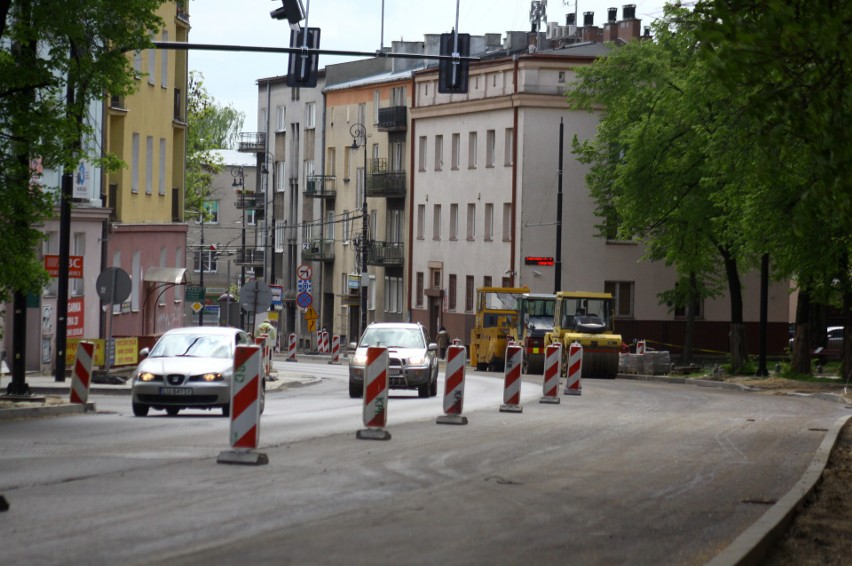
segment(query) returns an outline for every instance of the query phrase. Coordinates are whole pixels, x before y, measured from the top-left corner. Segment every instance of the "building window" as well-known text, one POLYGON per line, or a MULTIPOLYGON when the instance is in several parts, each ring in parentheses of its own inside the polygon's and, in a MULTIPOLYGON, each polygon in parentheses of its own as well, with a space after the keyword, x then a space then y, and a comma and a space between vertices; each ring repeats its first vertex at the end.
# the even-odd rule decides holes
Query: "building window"
POLYGON ((396 314, 402 313, 402 278, 396 277, 389 277, 385 276, 385 312, 396 314))
POLYGON ((450 210, 450 230, 449 239, 452 241, 456 241, 458 237, 458 203, 452 203, 450 210))
POLYGON ((492 203, 485 203, 485 220, 483 237, 485 241, 491 241, 493 238, 493 212, 494 208, 492 203))
MULTIPOLYGON (((219 201, 215 200, 210 201, 205 201, 202 206, 205 212, 203 220, 205 224, 217 224, 219 221, 219 201)), ((197 217, 195 221, 196 224, 200 224, 202 218, 197 217)))
POLYGON ((466 278, 465 301, 465 312, 472 312, 474 307, 474 297, 475 285, 473 276, 468 275, 466 278))
POLYGON ((476 203, 469 203, 467 207, 467 240, 471 241, 475 240, 476 233, 475 226, 476 203))
POLYGON ((276 126, 278 132, 282 132, 286 131, 286 106, 278 106, 276 110, 276 126))
POLYGON ((158 184, 158 194, 162 196, 166 195, 166 142, 165 138, 159 138, 159 161, 158 184))
POLYGON ((139 160, 140 158, 139 154, 140 150, 140 136, 137 132, 132 134, 131 165, 131 193, 139 193, 139 178, 140 164, 139 160))
POLYGON ((487 130, 486 135, 486 167, 494 167, 495 163, 495 149, 496 139, 495 130, 487 130))
POLYGON ((406 106, 405 95, 405 87, 394 87, 391 91, 392 97, 391 106, 406 106))
POLYGON ((443 166, 443 135, 435 135, 435 153, 434 157, 435 161, 434 166, 435 171, 441 171, 443 166))
POLYGON ((502 241, 507 242, 512 241, 512 226, 511 222, 512 214, 512 203, 503 203, 503 208, 502 241))
POLYGON ((374 105, 373 122, 374 124, 378 124, 379 120, 380 96, 380 90, 374 90, 373 97, 373 107, 374 105))
MULTIPOLYGON (((148 67, 147 71, 148 77, 148 83, 153 86, 155 83, 156 59, 156 49, 148 49, 148 67)), ((158 41, 156 37, 153 33, 150 38, 152 42, 158 41)))
MULTIPOLYGON (((183 258, 183 250, 180 246, 175 249, 175 261, 174 265, 177 267, 185 265, 183 258)), ((175 302, 180 302, 182 299, 182 293, 183 285, 176 285, 174 288, 174 298, 175 302)))
POLYGON ((604 286, 604 291, 613 295, 615 318, 632 318, 634 315, 633 303, 634 293, 634 282, 615 282, 607 281, 604 286))
POLYGON ((457 307, 457 278, 456 274, 450 274, 448 277, 448 310, 455 311, 457 307))
POLYGON ((305 104, 306 116, 306 129, 314 129, 316 126, 316 104, 313 102, 309 102, 305 104))
POLYGON ((362 124, 366 126, 366 103, 359 103, 357 107, 357 121, 362 124))
POLYGON ((477 165, 477 132, 470 132, 469 135, 468 162, 468 169, 475 169, 477 165))
POLYGON ((433 207, 433 219, 432 240, 441 240, 441 205, 436 203, 433 207))
POLYGON ((425 224, 425 204, 419 204, 417 211, 417 240, 424 240, 425 224))
POLYGON ((490 276, 484 276, 483 279, 483 286, 486 287, 491 287, 492 285, 492 277, 490 276))
MULTIPOLYGON (((73 242, 72 255, 85 256, 86 248, 86 234, 83 232, 73 233, 73 242)), ((85 278, 72 278, 74 279, 69 279, 70 285, 71 296, 84 296, 84 284, 85 278)))
POLYGON ((422 135, 419 139, 419 150, 418 171, 426 171, 427 151, 427 137, 422 135))
MULTIPOLYGON (((681 319, 685 319, 687 316, 687 307, 684 305, 678 305, 674 307, 674 314, 675 318, 681 319)), ((703 318, 703 306, 704 302, 701 298, 697 303, 697 309, 695 315, 696 319, 703 318)))
POLYGON ((343 243, 348 243, 351 238, 351 219, 349 211, 344 211, 342 219, 343 239, 343 243))
POLYGON ((133 312, 139 312, 142 279, 141 252, 137 250, 132 254, 131 285, 130 307, 133 312))
POLYGON ((423 272, 417 272, 416 277, 416 283, 415 302, 416 306, 421 307, 423 306, 424 280, 424 276, 423 272))
POLYGON ((506 128, 505 133, 504 140, 504 166, 513 166, 513 150, 514 130, 511 128, 506 128))
MULTIPOLYGON (((168 87, 168 64, 169 50, 164 48, 161 52, 161 85, 164 89, 168 87)), ((163 30, 162 35, 162 42, 169 42, 169 36, 168 31, 163 30)))
POLYGON ((441 289, 441 283, 442 273, 440 269, 431 269, 430 271, 431 289, 441 289))
POLYGON ((565 72, 563 71, 559 71, 558 74, 557 80, 560 84, 565 82, 565 72))
POLYGON ((152 194, 153 172, 153 154, 154 150, 153 137, 148 135, 146 138, 145 187, 145 193, 149 195, 152 194))
POLYGON ((452 153, 451 158, 451 170, 458 170, 460 162, 460 134, 454 133, 452 136, 452 145, 451 149, 452 153))

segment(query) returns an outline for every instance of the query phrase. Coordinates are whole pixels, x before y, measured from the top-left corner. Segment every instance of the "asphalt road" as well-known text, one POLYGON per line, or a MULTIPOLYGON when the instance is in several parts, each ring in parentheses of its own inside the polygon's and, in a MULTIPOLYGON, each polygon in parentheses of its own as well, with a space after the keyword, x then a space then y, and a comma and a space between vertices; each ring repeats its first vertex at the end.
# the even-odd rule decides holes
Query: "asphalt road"
POLYGON ((797 482, 830 425, 847 410, 840 404, 804 398, 766 396, 704 388, 626 381, 584 381, 582 397, 563 397, 561 405, 539 405, 540 385, 524 383, 523 414, 501 413, 502 379, 468 372, 465 402, 466 426, 436 425, 442 398, 418 399, 415 393, 392 393, 388 411, 389 441, 356 440, 355 431, 362 427, 360 400, 348 399, 344 367, 317 366, 321 384, 270 394, 262 423, 260 449, 269 457, 269 465, 253 467, 216 464, 217 454, 227 448, 228 421, 215 412, 188 411, 176 417, 132 418, 128 398, 94 397, 99 414, 38 420, 0 422, 0 490, 12 507, 0 516, 3 562, 32 564, 99 563, 146 564, 274 563, 279 564, 475 564, 569 564, 703 564, 723 549, 797 482))

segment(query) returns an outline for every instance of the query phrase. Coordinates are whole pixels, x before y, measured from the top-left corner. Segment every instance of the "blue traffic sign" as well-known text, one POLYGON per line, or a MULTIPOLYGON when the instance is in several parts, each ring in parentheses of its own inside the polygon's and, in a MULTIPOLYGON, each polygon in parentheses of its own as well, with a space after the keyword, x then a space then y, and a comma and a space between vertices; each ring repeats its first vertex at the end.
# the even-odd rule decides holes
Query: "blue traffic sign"
POLYGON ((302 292, 297 295, 296 303, 302 308, 306 308, 312 305, 312 297, 310 293, 302 292))

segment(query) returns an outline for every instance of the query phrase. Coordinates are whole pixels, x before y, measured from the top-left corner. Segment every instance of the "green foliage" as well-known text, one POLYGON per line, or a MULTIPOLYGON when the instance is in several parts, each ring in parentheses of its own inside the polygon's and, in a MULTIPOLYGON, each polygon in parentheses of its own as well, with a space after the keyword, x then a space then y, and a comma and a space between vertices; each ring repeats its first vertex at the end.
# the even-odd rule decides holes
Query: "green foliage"
POLYGON ((203 74, 193 71, 190 76, 187 105, 187 153, 185 210, 188 217, 194 217, 205 212, 204 201, 209 194, 213 176, 220 172, 223 164, 214 150, 231 148, 236 144, 244 119, 244 114, 229 106, 220 106, 209 94, 204 87, 203 74))
MULTIPOLYGON (((162 22, 156 14, 163 0, 12 0, 0 37, 10 48, 0 49, 0 213, 0 229, 7 243, 0 248, 0 302, 7 301, 12 291, 39 292, 48 279, 37 254, 42 236, 37 226, 53 214, 55 187, 40 187, 37 169, 43 167, 57 170, 74 169, 86 153, 81 141, 94 135, 88 115, 90 102, 103 97, 104 93, 127 94, 134 88, 133 71, 125 51, 149 47, 151 35, 162 27, 162 22)), ((93 160, 101 157, 98 152, 90 156, 93 160)))

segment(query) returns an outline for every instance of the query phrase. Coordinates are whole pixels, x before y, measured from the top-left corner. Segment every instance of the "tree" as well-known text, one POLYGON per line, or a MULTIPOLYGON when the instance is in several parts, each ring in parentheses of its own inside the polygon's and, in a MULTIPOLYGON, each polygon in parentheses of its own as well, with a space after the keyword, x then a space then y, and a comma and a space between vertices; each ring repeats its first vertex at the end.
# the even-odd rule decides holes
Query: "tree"
POLYGON ((185 209, 191 217, 204 212, 204 201, 208 197, 213 176, 221 171, 222 161, 213 150, 230 148, 235 145, 242 127, 245 115, 231 106, 220 106, 204 87, 202 74, 193 70, 190 75, 187 104, 187 152, 185 209))
POLYGON ((616 222, 619 238, 638 238, 647 245, 647 259, 666 262, 677 270, 684 290, 674 290, 662 298, 693 306, 698 298, 718 296, 723 288, 717 275, 720 259, 723 266, 731 308, 730 345, 733 370, 738 373, 748 361, 743 326, 740 270, 755 263, 744 244, 737 194, 747 190, 755 180, 749 149, 737 143, 754 124, 743 122, 732 114, 731 95, 713 80, 705 63, 695 56, 698 48, 691 13, 683 8, 667 6, 664 18, 654 24, 654 41, 639 41, 612 50, 609 55, 578 71, 578 82, 568 95, 569 105, 576 108, 605 108, 596 137, 574 145, 581 160, 592 165, 587 181, 599 212, 609 223, 616 222))
MULTIPOLYGON (((0 39, 9 41, 10 48, 0 50, 0 228, 7 241, 0 249, 0 302, 8 301, 10 294, 39 293, 48 278, 38 259, 38 245, 43 237, 37 226, 52 215, 56 203, 56 187, 41 187, 38 176, 41 168, 73 170, 84 156, 81 140, 95 133, 86 119, 89 103, 107 93, 128 94, 135 88, 134 72, 125 51, 149 48, 152 34, 163 25, 156 12, 164 0, 13 0, 0 3, 0 14, 6 15, 0 28, 0 39)), ((106 166, 117 166, 116 161, 89 154, 90 159, 106 166)))
MULTIPOLYGON (((763 225, 773 232, 776 269, 796 280, 803 300, 840 306, 845 322, 843 375, 852 377, 852 229, 852 134, 845 125, 852 122, 852 35, 848 32, 852 14, 852 3, 832 0, 756 0, 746 3, 733 0, 703 0, 695 6, 701 22, 697 34, 701 42, 701 54, 720 83, 730 91, 748 93, 740 102, 743 115, 759 120, 762 126, 755 137, 757 143, 776 152, 774 159, 765 159, 758 168, 773 193, 761 195, 778 206, 763 225)), ((809 368, 808 308, 797 308, 797 331, 794 366, 802 371, 809 368)))

